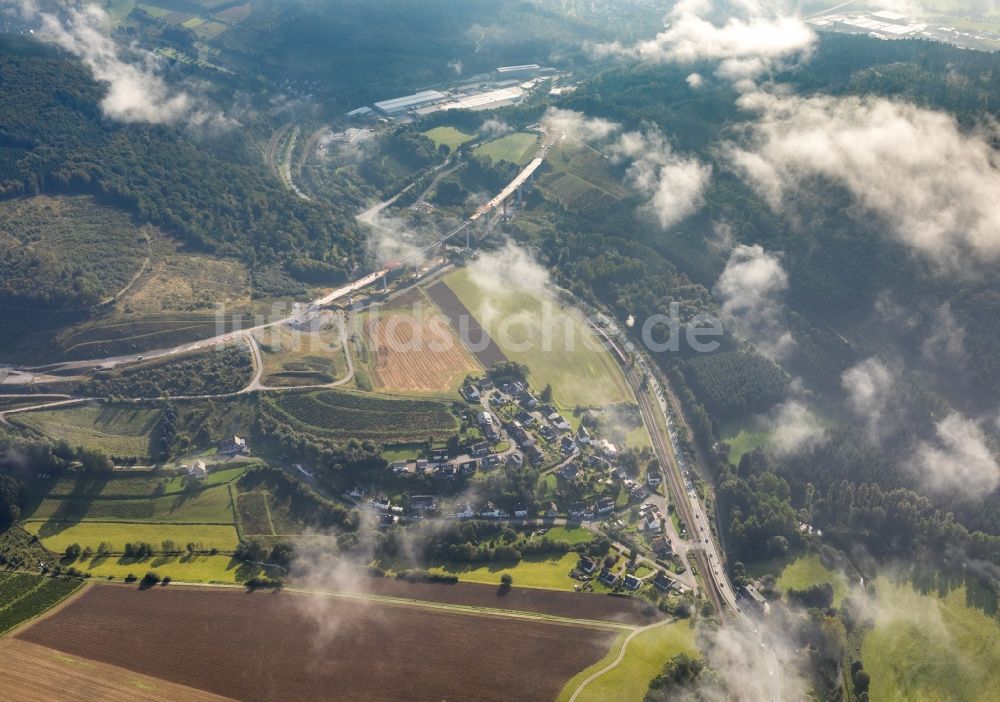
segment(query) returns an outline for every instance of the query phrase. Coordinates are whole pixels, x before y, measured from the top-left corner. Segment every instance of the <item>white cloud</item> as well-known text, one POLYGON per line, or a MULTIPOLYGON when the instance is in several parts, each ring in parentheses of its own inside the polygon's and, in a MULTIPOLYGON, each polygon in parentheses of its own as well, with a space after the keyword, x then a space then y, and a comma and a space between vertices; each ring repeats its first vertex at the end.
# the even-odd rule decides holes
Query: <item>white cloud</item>
POLYGON ((689 86, 694 89, 700 88, 703 84, 703 79, 701 75, 697 72, 693 72, 687 76, 686 81, 689 86))
POLYGON ((967 274, 983 263, 995 264, 1000 256, 1000 159, 983 131, 965 133, 950 115, 876 97, 806 97, 757 91, 740 97, 740 107, 760 113, 760 117, 749 129, 749 145, 729 147, 726 152, 738 171, 777 209, 787 194, 806 187, 814 176, 832 179, 844 185, 864 209, 883 218, 894 238, 950 274, 967 274))
POLYGON ((978 423, 954 412, 936 424, 934 441, 920 442, 915 453, 913 465, 924 485, 934 492, 958 493, 973 499, 982 499, 995 490, 1000 483, 1000 466, 988 444, 984 432, 978 423))
POLYGON ((495 118, 491 118, 484 121, 479 130, 480 134, 487 137, 498 137, 512 132, 513 128, 505 121, 495 118))
POLYGON ((563 134, 572 139, 586 142, 604 140, 619 129, 619 125, 606 119, 588 117, 582 113, 570 110, 551 107, 546 110, 540 121, 546 130, 556 134, 563 134))
POLYGON ((667 28, 651 39, 627 47, 617 43, 599 45, 596 50, 599 55, 616 54, 658 62, 690 63, 703 60, 720 61, 719 74, 731 80, 749 79, 769 70, 783 59, 808 54, 816 38, 812 30, 778 3, 765 0, 680 0, 666 16, 667 28))
POLYGON ((722 303, 721 312, 723 318, 744 336, 750 337, 761 351, 772 358, 780 358, 786 354, 794 342, 780 320, 781 308, 781 296, 788 286, 788 278, 778 258, 758 245, 739 245, 731 252, 729 260, 714 289, 722 303))
POLYGON ((182 122, 197 126, 225 126, 231 123, 216 110, 208 107, 186 92, 170 87, 157 72, 160 60, 149 52, 133 47, 129 51, 137 58, 134 62, 126 61, 119 46, 100 29, 108 23, 107 14, 98 5, 88 4, 81 10, 70 9, 66 23, 50 13, 39 13, 31 2, 21 4, 22 13, 41 22, 38 37, 56 44, 82 60, 97 81, 106 84, 107 92, 101 102, 101 109, 108 118, 124 122, 173 123, 182 122))
POLYGON ((966 330, 955 317, 949 303, 944 303, 934 311, 929 335, 925 338, 921 345, 921 354, 928 360, 938 363, 959 363, 965 360, 965 343, 966 330))
POLYGON ((894 397, 898 376, 879 359, 871 357, 844 372, 841 379, 842 385, 847 394, 848 405, 853 412, 865 421, 869 437, 875 441, 881 434, 882 426, 894 397))
POLYGON ((772 432, 769 441, 772 450, 779 455, 789 455, 818 446, 825 441, 825 430, 821 421, 802 401, 791 399, 782 403, 774 410, 769 418, 769 424, 772 432))
POLYGON ((626 172, 628 184, 648 199, 647 206, 656 216, 663 228, 667 228, 695 212, 703 203, 703 193, 710 179, 711 167, 694 158, 683 157, 674 153, 667 141, 659 131, 654 130, 646 132, 630 132, 622 135, 612 151, 617 160, 627 159, 632 161, 626 172))

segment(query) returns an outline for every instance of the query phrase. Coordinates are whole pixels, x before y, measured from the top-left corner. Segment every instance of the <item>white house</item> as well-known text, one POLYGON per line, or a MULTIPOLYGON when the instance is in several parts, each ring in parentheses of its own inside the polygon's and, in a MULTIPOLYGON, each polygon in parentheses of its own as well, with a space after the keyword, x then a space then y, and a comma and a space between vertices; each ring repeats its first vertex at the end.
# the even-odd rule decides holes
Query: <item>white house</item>
POLYGON ((199 479, 204 478, 207 474, 207 470, 205 462, 201 460, 196 460, 188 473, 193 477, 199 479))

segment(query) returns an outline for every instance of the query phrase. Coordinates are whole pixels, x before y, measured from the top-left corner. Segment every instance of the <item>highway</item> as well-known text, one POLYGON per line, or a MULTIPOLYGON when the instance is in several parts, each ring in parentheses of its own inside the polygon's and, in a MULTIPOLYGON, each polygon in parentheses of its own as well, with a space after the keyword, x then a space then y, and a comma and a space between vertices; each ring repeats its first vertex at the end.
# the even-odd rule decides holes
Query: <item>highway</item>
MULTIPOLYGON (((108 357, 49 364, 42 366, 20 366, 16 367, 0 366, 0 383, 17 384, 31 383, 36 376, 43 376, 72 370, 99 369, 109 369, 123 364, 168 357, 174 355, 203 349, 247 337, 254 332, 283 324, 307 322, 324 307, 349 296, 377 282, 388 274, 412 261, 421 259, 429 252, 457 235, 483 215, 499 206, 509 197, 534 173, 543 161, 553 141, 547 137, 543 137, 543 143, 536 157, 496 196, 480 207, 463 222, 433 242, 384 268, 377 270, 346 284, 311 302, 294 308, 291 314, 283 318, 228 332, 174 347, 108 357)), ((363 221, 368 220, 383 207, 396 199, 392 198, 365 211, 358 218, 363 221)))
POLYGON ((782 673, 774 649, 753 617, 740 606, 725 567, 725 562, 713 536, 710 521, 689 476, 690 467, 679 445, 676 422, 685 422, 682 413, 672 413, 668 403, 668 394, 642 352, 635 350, 635 364, 629 364, 629 356, 614 339, 626 337, 609 319, 610 333, 591 322, 591 326, 602 339, 622 367, 638 401, 641 415, 651 437, 654 452, 660 463, 680 518, 684 521, 693 544, 690 549, 705 584, 706 593, 724 624, 727 609, 753 638, 768 672, 770 702, 779 702, 782 698, 782 673))

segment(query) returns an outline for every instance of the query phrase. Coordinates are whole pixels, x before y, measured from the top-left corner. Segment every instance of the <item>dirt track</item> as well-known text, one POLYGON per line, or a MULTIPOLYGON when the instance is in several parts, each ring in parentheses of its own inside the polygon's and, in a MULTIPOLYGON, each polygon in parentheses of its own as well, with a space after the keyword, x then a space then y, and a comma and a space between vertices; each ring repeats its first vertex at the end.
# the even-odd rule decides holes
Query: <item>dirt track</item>
POLYGON ((247 593, 232 589, 158 587, 143 591, 130 587, 102 586, 91 589, 56 615, 21 632, 17 639, 177 683, 247 701, 343 699, 351 700, 553 700, 571 676, 603 657, 614 638, 614 633, 578 627, 514 619, 490 618, 289 593, 247 593))

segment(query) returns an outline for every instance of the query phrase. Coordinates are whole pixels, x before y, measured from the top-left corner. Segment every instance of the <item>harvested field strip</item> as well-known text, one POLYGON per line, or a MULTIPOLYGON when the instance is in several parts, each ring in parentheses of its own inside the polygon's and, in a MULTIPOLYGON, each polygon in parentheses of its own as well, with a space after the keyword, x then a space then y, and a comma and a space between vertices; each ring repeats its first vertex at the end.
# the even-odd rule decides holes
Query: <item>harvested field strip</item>
POLYGON ((122 521, 129 522, 139 521, 148 522, 229 524, 233 522, 233 511, 227 486, 219 486, 189 495, 180 495, 151 498, 129 499, 116 498, 106 499, 95 499, 87 497, 79 499, 69 498, 43 499, 24 521, 33 522, 122 521))
MULTIPOLYGON (((87 474, 77 478, 59 478, 47 490, 38 496, 49 498, 61 497, 74 498, 84 497, 106 499, 115 498, 131 498, 165 496, 181 494, 185 489, 182 476, 152 475, 136 472, 136 474, 116 477, 101 473, 87 474)), ((199 482, 203 488, 231 482, 245 473, 245 467, 233 467, 212 471, 199 482)))
POLYGON ((308 393, 286 393, 273 400, 266 400, 268 407, 274 409, 294 424, 299 424, 316 433, 340 437, 370 438, 383 440, 424 438, 429 434, 446 434, 456 431, 457 421, 445 403, 425 400, 407 400, 329 391, 319 391, 308 393))
POLYGON ((442 392, 455 389, 466 375, 479 369, 467 350, 440 314, 423 311, 418 315, 411 310, 397 313, 387 310, 366 321, 364 325, 364 332, 375 358, 371 371, 377 387, 395 391, 442 392))
POLYGON ((119 702, 123 700, 150 702, 174 702, 179 699, 188 702, 225 702, 230 699, 192 688, 178 685, 123 669, 63 653, 49 648, 11 638, 0 641, 0 698, 22 702, 50 702, 55 699, 64 702, 119 702))
POLYGON ((505 354, 463 304, 456 294, 444 282, 437 282, 426 289, 428 296, 434 301, 453 328, 459 332, 459 336, 480 363, 486 368, 508 360, 505 354))
POLYGON ((340 699, 439 701, 443 699, 482 700, 513 699, 529 701, 554 699, 570 677, 604 656, 615 636, 614 632, 509 618, 480 618, 410 607, 361 604, 337 598, 291 593, 248 595, 234 588, 133 588, 96 586, 52 616, 17 634, 21 640, 250 702, 279 699, 328 699, 332 689, 340 699), (210 617, 191 616, 197 612, 212 612, 210 617))

